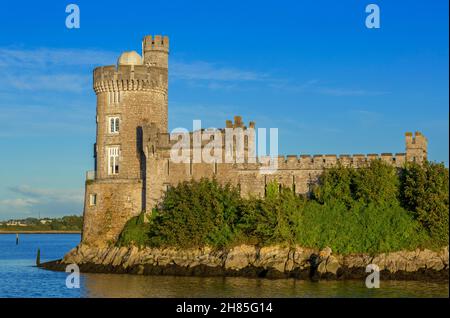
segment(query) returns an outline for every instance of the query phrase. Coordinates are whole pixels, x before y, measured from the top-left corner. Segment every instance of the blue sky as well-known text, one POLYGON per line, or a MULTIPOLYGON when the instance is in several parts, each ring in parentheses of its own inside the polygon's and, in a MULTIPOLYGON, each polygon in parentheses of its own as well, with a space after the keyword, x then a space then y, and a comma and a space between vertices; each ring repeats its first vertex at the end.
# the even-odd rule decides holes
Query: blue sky
POLYGON ((319 154, 404 152, 404 132, 420 130, 429 138, 429 159, 448 164, 449 119, 448 102, 448 1, 282 1, 119 1, 74 1, 81 9, 80 29, 66 29, 66 1, 10 1, 3 4, 0 13, 0 169, 0 218, 81 214, 85 171, 93 169, 92 146, 95 141, 95 96, 91 85, 93 66, 115 64, 121 51, 132 50, 140 51, 142 37, 147 34, 162 34, 170 36, 169 128, 192 127, 192 119, 201 119, 204 127, 224 127, 225 120, 241 114, 245 122, 255 120, 258 127, 279 127, 280 154, 319 154), (365 5, 377 3, 381 11, 381 29, 365 28, 365 5))

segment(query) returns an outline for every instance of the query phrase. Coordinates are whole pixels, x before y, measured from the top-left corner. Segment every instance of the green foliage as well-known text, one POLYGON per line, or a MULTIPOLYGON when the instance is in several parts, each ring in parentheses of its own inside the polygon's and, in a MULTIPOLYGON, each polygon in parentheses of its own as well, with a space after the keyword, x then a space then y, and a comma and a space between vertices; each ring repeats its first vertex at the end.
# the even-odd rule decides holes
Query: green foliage
POLYGON ((448 244, 449 238, 448 225, 449 227, 449 176, 448 169, 442 164, 426 162, 422 165, 414 163, 409 163, 403 170, 401 174, 401 181, 400 196, 402 204, 405 208, 413 212, 414 216, 423 226, 429 233, 437 245, 448 244))
POLYGON ((340 201, 349 207, 354 202, 354 193, 352 193, 353 180, 355 172, 353 169, 347 169, 340 164, 336 166, 324 171, 319 179, 319 184, 313 188, 313 196, 318 202, 322 203, 336 201, 340 201))
POLYGON ((118 245, 121 246, 135 245, 138 246, 144 246, 149 244, 149 238, 148 234, 150 229, 150 223, 145 221, 145 214, 141 213, 140 215, 132 218, 127 222, 124 228, 119 237, 118 241, 118 245))
POLYGON ((175 245, 180 247, 210 245, 217 246, 221 246, 233 240, 236 234, 234 225, 238 218, 238 211, 241 201, 239 193, 236 189, 229 186, 221 186, 214 180, 203 179, 199 181, 185 182, 168 190, 162 204, 157 213, 152 219, 152 225, 150 235, 150 241, 152 245, 175 245))
POLYGON ((403 249, 411 249, 426 243, 426 233, 420 229, 420 224, 414 220, 408 212, 398 206, 381 205, 356 203, 350 211, 343 203, 329 204, 322 205, 312 201, 308 203, 302 214, 298 223, 297 231, 298 245, 321 248, 329 245, 335 251, 344 254, 348 253, 363 252, 369 253, 393 251, 403 249))
POLYGON ((384 162, 379 159, 370 162, 370 165, 354 170, 353 187, 354 198, 367 204, 371 203, 380 204, 394 204, 398 202, 398 187, 399 185, 397 172, 395 167, 384 162))
POLYGON ((372 203, 380 204, 397 202, 398 192, 398 178, 396 170, 393 166, 386 163, 380 160, 373 160, 368 166, 357 169, 344 167, 341 165, 325 170, 319 179, 319 184, 313 191, 314 196, 317 201, 321 203, 340 201, 349 207, 357 201, 363 202, 367 204, 372 203))
POLYGON ((242 218, 239 223, 239 226, 242 230, 244 234, 260 244, 281 243, 279 242, 295 243, 295 223, 298 219, 297 214, 299 214, 304 204, 304 199, 296 194, 291 190, 287 188, 279 188, 278 184, 274 183, 267 184, 266 195, 265 200, 257 199, 246 200, 247 204, 243 205, 242 210, 242 218))
POLYGON ((120 243, 156 246, 194 247, 203 246, 221 247, 244 243, 261 245, 276 244, 298 244, 306 247, 321 248, 329 246, 337 253, 372 253, 448 245, 448 170, 442 165, 427 163, 423 166, 410 164, 400 171, 377 159, 366 167, 356 169, 338 166, 325 171, 309 199, 294 193, 292 189, 281 187, 276 183, 268 183, 265 198, 241 198, 237 189, 230 186, 221 186, 214 180, 203 179, 199 181, 184 182, 168 190, 162 204, 154 210, 148 224, 136 218, 130 220, 120 238, 120 243))

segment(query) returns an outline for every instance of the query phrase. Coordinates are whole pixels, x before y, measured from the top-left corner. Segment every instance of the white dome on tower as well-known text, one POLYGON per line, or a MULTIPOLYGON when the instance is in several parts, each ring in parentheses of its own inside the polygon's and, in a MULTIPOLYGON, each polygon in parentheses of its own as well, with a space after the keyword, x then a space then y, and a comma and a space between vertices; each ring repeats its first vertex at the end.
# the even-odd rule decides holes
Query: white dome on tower
POLYGON ((128 51, 121 54, 118 60, 118 64, 121 65, 141 65, 142 63, 142 59, 140 55, 135 51, 128 51))

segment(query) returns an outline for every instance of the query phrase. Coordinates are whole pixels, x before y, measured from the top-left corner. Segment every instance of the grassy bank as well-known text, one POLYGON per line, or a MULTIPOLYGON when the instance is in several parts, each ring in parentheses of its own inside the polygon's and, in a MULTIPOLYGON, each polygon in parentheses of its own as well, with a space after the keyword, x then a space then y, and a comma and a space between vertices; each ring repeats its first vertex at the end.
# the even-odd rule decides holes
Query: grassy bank
POLYGON ((377 159, 366 168, 356 169, 339 166, 325 171, 310 197, 298 196, 292 189, 280 187, 275 183, 267 185, 265 198, 240 198, 238 189, 230 186, 222 186, 213 180, 185 182, 169 190, 160 206, 154 210, 148 222, 144 222, 144 215, 131 219, 125 227, 118 241, 118 245, 131 245, 193 247, 207 245, 217 247, 231 246, 244 243, 262 245, 279 244, 298 244, 306 247, 321 248, 329 246, 337 253, 372 253, 414 249, 420 247, 434 248, 448 245, 448 169, 441 164, 426 163, 422 166, 410 164, 399 170, 377 159))

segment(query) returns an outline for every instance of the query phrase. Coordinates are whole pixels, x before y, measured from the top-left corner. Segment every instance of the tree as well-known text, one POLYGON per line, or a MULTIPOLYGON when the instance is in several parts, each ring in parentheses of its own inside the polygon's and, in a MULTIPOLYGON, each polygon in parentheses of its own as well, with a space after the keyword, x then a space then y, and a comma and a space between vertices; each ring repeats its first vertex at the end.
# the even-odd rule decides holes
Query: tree
POLYGON ((355 169, 354 177, 352 182, 354 197, 357 200, 365 203, 386 204, 394 205, 398 204, 399 179, 397 171, 395 167, 386 163, 379 159, 375 160, 372 160, 368 166, 355 169))
POLYGON ((449 224, 449 176, 448 169, 442 164, 425 162, 421 165, 414 163, 408 163, 402 171, 400 178, 401 182, 400 193, 400 200, 402 205, 407 209, 413 212, 415 217, 427 230, 437 245, 448 244, 449 240, 448 228, 449 224))

